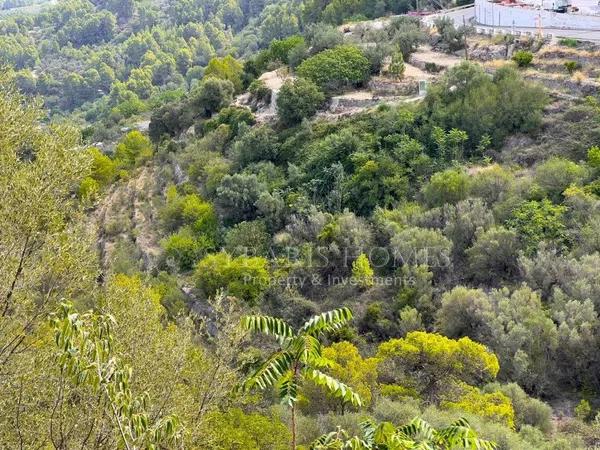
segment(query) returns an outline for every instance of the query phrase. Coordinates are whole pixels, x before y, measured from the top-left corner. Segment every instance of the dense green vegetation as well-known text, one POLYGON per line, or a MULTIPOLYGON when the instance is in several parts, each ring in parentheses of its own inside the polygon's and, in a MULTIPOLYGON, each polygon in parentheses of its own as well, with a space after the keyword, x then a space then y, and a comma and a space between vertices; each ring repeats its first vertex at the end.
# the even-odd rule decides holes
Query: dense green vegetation
POLYGON ((334 24, 411 10, 411 2, 214 0, 70 1, 0 20, 0 61, 7 65, 0 76, 0 199, 0 444, 6 448, 245 449, 449 449, 551 450, 582 449, 600 444, 599 264, 600 260, 600 106, 595 97, 557 104, 543 87, 525 78, 520 68, 532 62, 525 53, 515 53, 515 63, 490 71, 466 61, 441 73, 421 101, 395 102, 338 116, 322 113, 333 96, 364 87, 374 77, 400 82, 410 56, 425 41, 449 52, 461 49, 468 31, 443 20, 431 37, 413 17, 396 18, 377 30, 365 28, 346 36, 334 24), (281 89, 273 89, 268 77, 281 76, 281 89))

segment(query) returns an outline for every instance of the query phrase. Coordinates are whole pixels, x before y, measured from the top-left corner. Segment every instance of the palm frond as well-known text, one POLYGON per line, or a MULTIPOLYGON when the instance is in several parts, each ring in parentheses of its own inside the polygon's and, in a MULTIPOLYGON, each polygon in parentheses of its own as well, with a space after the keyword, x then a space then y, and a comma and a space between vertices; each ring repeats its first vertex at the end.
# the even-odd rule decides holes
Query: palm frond
POLYGON ((348 439, 348 433, 340 428, 338 430, 321 436, 312 443, 309 450, 373 450, 374 448, 371 444, 356 436, 348 439))
POLYGON ((332 444, 338 440, 339 440, 339 431, 334 431, 323 435, 316 439, 310 446, 310 450, 323 450, 331 448, 332 444))
POLYGON ((290 406, 297 401, 298 393, 298 381, 294 373, 290 370, 288 374, 284 376, 279 385, 279 396, 281 403, 290 406))
POLYGON ((360 423, 359 425, 362 430, 364 436, 364 440, 371 446, 374 442, 374 438, 377 426, 373 420, 369 419, 360 423))
POLYGON ((311 380, 318 385, 326 388, 333 396, 341 399, 346 402, 358 407, 362 406, 362 401, 359 396, 349 386, 322 372, 316 369, 306 368, 303 372, 305 377, 311 380))
POLYGON ((420 437, 426 440, 431 440, 435 438, 436 432, 430 424, 421 419, 417 417, 407 424, 398 428, 397 433, 404 435, 410 438, 420 437))
POLYGON ((311 365, 323 366, 322 349, 321 341, 313 336, 309 335, 300 334, 290 341, 287 350, 296 355, 296 358, 304 363, 311 363, 311 365))
POLYGON ((375 443, 379 445, 384 445, 389 446, 394 438, 396 430, 393 424, 389 422, 381 422, 373 431, 373 438, 375 443))
POLYGON ((449 426, 437 432, 437 438, 449 445, 471 450, 493 450, 496 448, 496 444, 492 442, 480 439, 477 437, 477 433, 472 429, 468 421, 464 418, 460 418, 449 426))
POLYGON ((353 317, 351 310, 345 307, 326 312, 313 317, 306 322, 299 331, 299 334, 306 334, 315 336, 322 332, 338 330, 351 320, 353 317))
POLYGON ((411 446, 407 446, 406 448, 410 448, 410 450, 437 450, 441 447, 439 447, 428 441, 424 441, 424 442, 415 443, 413 442, 411 446))
POLYGON ((243 388, 248 391, 256 387, 263 389, 274 384, 279 379, 291 368, 294 362, 293 356, 287 352, 279 351, 270 356, 243 384, 243 388))
POLYGON ((293 336, 294 333, 292 327, 283 320, 275 317, 256 315, 249 316, 242 317, 241 324, 243 329, 253 332, 259 332, 268 335, 274 336, 282 341, 293 336))

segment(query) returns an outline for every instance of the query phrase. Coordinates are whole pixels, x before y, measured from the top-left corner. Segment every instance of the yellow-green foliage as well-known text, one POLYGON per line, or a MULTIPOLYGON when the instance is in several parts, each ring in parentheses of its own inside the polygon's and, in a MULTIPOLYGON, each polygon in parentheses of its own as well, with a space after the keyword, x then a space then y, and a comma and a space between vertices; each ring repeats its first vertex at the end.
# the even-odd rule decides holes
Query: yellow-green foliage
POLYGON ((197 194, 179 195, 176 188, 173 184, 167 189, 166 198, 166 204, 159 213, 163 227, 168 231, 178 231, 161 241, 167 260, 175 263, 181 270, 186 271, 191 270, 202 254, 215 248, 218 230, 218 219, 212 204, 203 200, 197 194))
POLYGON ((380 385, 380 391, 383 396, 392 399, 396 400, 410 398, 419 398, 419 394, 417 390, 413 388, 409 388, 404 386, 388 384, 380 385))
POLYGON ((92 172, 91 177, 99 183, 103 187, 108 185, 117 177, 117 163, 108 156, 104 154, 101 150, 96 147, 90 147, 87 151, 92 160, 92 172))
POLYGON ((229 294, 251 303, 255 302, 269 284, 270 278, 266 259, 261 257, 254 257, 240 256, 234 258, 224 252, 208 255, 197 264, 195 273, 197 285, 207 296, 213 296, 220 289, 225 289, 229 294))
POLYGON ((230 81, 233 83, 236 92, 241 92, 243 88, 242 76, 243 72, 243 65, 230 55, 228 55, 222 58, 215 57, 210 60, 205 70, 204 75, 206 77, 213 77, 230 81))
POLYGON ((214 412, 209 419, 209 423, 214 432, 216 438, 216 444, 213 448, 217 450, 241 449, 248 450, 260 450, 264 449, 285 450, 289 449, 289 431, 284 423, 278 417, 267 417, 257 413, 246 414, 240 408, 234 408, 226 412, 214 412))
POLYGON ((117 160, 122 167, 131 168, 141 165, 152 157, 153 153, 152 147, 150 139, 141 133, 140 131, 135 130, 128 133, 117 146, 115 150, 115 160, 117 160))
POLYGON ((592 146, 588 151, 587 156, 588 163, 591 167, 595 168, 599 168, 600 166, 600 147, 596 146, 592 146))
POLYGON ((90 176, 83 179, 78 190, 78 195, 80 199, 94 200, 98 194, 102 189, 110 184, 116 179, 118 171, 118 164, 108 156, 103 153, 96 147, 90 147, 86 152, 90 158, 92 163, 90 176))
POLYGON ((417 390, 421 395, 431 400, 439 400, 443 393, 462 382, 473 385, 480 384, 494 379, 499 371, 499 365, 497 357, 484 346, 466 337, 456 340, 447 338, 438 334, 415 331, 407 334, 406 338, 400 339, 393 339, 383 343, 378 347, 377 357, 380 361, 378 366, 380 382, 384 385, 399 385, 417 390))
POLYGON ((590 403, 586 400, 584 399, 583 398, 575 408, 575 416, 579 419, 583 421, 587 421, 591 415, 592 411, 590 403))
POLYGON ((78 192, 78 197, 83 200, 90 201, 95 200, 100 190, 100 186, 98 182, 94 178, 90 177, 85 177, 82 181, 79 187, 78 192))
POLYGON ((160 212, 160 218, 165 228, 169 231, 174 231, 183 226, 189 226, 197 235, 204 235, 213 241, 216 237, 218 226, 218 219, 212 204, 205 201, 196 194, 179 195, 176 186, 172 185, 167 189, 166 198, 166 205, 160 212))
POLYGON ((360 354, 356 346, 346 341, 342 341, 331 345, 323 350, 323 357, 329 360, 330 366, 327 372, 339 380, 351 387, 358 394, 365 405, 370 404, 372 397, 372 392, 376 384, 377 374, 377 360, 374 358, 363 358, 360 354))
MULTIPOLYGON (((118 319, 112 330, 114 350, 133 370, 133 389, 137 392, 148 392, 151 417, 166 412, 178 414, 186 429, 186 448, 231 448, 214 446, 221 438, 213 427, 211 413, 222 410, 220 407, 238 382, 236 374, 225 361, 230 361, 231 354, 236 351, 238 339, 238 321, 231 316, 219 321, 220 340, 215 345, 221 346, 219 360, 211 358, 211 354, 195 343, 190 323, 183 321, 176 324, 165 320, 166 311, 162 305, 159 290, 146 286, 139 276, 129 277, 122 274, 109 278, 100 309, 118 319)), ((85 412, 92 417, 97 402, 92 398, 85 412)), ((223 311, 218 299, 210 305, 217 311, 223 311)), ((118 448, 116 443, 109 448, 118 448)))
MULTIPOLYGON (((41 125, 44 115, 41 108, 5 84, 6 80, 0 70, 0 295, 3 311, 0 317, 0 339, 2 375, 0 382, 0 446, 4 448, 46 448, 51 444, 48 435, 52 406, 56 404, 58 388, 58 368, 54 366, 54 343, 47 324, 48 313, 54 310, 61 299, 93 295, 97 270, 93 241, 87 232, 87 228, 79 223, 78 207, 73 197, 83 179, 91 173, 90 161, 83 152, 75 151, 80 141, 77 131, 67 126, 41 125), (19 417, 19 425, 15 425, 15 417, 19 417)), ((60 414, 64 425, 73 426, 71 410, 65 409, 60 414)), ((78 396, 79 406, 84 410, 88 406, 82 398, 78 396)), ((82 447, 69 441, 65 446, 82 447)))
POLYGON ((169 264, 176 263, 180 270, 187 271, 193 268, 194 264, 199 258, 203 252, 213 248, 214 244, 206 235, 197 236, 189 227, 183 227, 178 232, 171 235, 161 241, 161 245, 164 249, 165 255, 169 264))
POLYGON ((374 282, 373 278, 374 276, 374 272, 371 266, 368 258, 365 254, 361 254, 352 264, 352 276, 361 287, 365 288, 373 286, 374 282))
POLYGON ((502 424, 512 429, 515 427, 515 412, 510 398, 501 392, 483 393, 478 389, 474 387, 463 384, 460 386, 461 393, 456 400, 451 400, 443 401, 441 406, 450 409, 456 409, 475 414, 502 424))
POLYGON ((182 210, 181 210, 183 222, 190 225, 195 232, 201 234, 206 234, 213 238, 215 237, 217 226, 217 217, 212 204, 204 201, 198 195, 188 195, 182 198, 182 210))

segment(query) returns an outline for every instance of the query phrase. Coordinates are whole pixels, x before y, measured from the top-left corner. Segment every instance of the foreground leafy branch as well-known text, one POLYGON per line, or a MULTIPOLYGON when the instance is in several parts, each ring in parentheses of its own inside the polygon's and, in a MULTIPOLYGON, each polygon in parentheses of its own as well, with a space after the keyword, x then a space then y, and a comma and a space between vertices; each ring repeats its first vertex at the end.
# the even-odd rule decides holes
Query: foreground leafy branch
POLYGON ((497 448, 496 444, 479 438, 466 419, 462 418, 456 421, 449 426, 440 430, 434 429, 430 424, 419 418, 415 418, 408 424, 397 428, 389 422, 384 422, 378 425, 371 421, 362 422, 363 436, 349 438, 347 433, 340 429, 320 437, 311 445, 310 450, 460 450, 493 450, 497 448))
POLYGON ((51 320, 55 335, 55 341, 59 350, 57 361, 61 371, 75 386, 86 386, 105 399, 107 407, 106 413, 114 423, 122 446, 129 450, 145 449, 152 450, 160 448, 175 448, 179 446, 183 428, 177 416, 166 416, 153 421, 148 415, 148 395, 134 396, 131 390, 132 369, 117 358, 113 353, 111 330, 116 323, 112 315, 103 315, 90 312, 78 314, 70 303, 62 303, 58 312, 53 315, 51 320))

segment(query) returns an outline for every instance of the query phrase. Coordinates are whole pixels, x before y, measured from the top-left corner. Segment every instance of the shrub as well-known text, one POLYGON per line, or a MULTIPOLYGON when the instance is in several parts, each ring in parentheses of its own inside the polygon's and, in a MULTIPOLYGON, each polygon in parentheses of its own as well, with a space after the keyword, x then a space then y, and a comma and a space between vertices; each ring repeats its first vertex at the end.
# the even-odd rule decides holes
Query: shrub
POLYGON ((352 263, 352 276, 356 281, 360 287, 367 288, 373 286, 374 282, 373 278, 374 272, 370 264, 368 257, 363 253, 352 263))
POLYGON ((567 71, 570 75, 572 75, 578 70, 581 68, 581 64, 575 61, 568 61, 564 63, 564 65, 567 71))
POLYGON ((167 260, 167 264, 175 263, 180 270, 185 271, 191 270, 203 251, 210 247, 211 243, 204 237, 198 238, 189 228, 185 227, 174 234, 161 241, 161 245, 164 250, 164 256, 167 260))
POLYGON ((326 50, 308 59, 301 63, 297 70, 298 76, 311 80, 321 88, 326 91, 334 91, 345 87, 360 85, 368 79, 370 74, 370 63, 361 50, 353 46, 343 45, 332 49, 326 50))
POLYGON ((502 424, 511 429, 515 428, 515 413, 510 398, 500 392, 481 393, 477 388, 470 386, 462 385, 460 389, 462 391, 460 397, 456 400, 442 402, 441 406, 450 409, 455 409, 476 414, 484 418, 489 419, 502 424))
POLYGON ((402 53, 398 51, 393 54, 391 63, 388 70, 390 74, 394 77, 398 79, 402 77, 404 73, 405 69, 404 59, 402 53))
POLYGON ((584 399, 583 398, 575 408, 574 413, 575 411, 575 416, 580 420, 585 422, 586 421, 590 418, 592 413, 592 409, 589 402, 584 399))
POLYGON ((213 131, 221 125, 228 125, 233 136, 237 136, 244 125, 254 125, 255 121, 255 118, 249 108, 245 107, 230 106, 224 108, 214 117, 204 123, 204 132, 208 132, 213 131))
POLYGON ((587 160, 589 165, 595 169, 600 168, 600 147, 598 146, 592 146, 588 151, 587 156, 587 160))
POLYGON ((223 209, 224 213, 225 219, 232 222, 237 222, 245 220, 251 220, 255 218, 258 212, 257 207, 257 203, 262 193, 266 192, 266 186, 258 178, 255 174, 237 173, 233 175, 225 175, 216 190, 218 205, 223 209))
POLYGON ((268 256, 269 250, 270 235, 267 231, 265 224, 261 221, 250 221, 237 224, 229 230, 225 236, 225 248, 227 252, 233 255, 240 255, 244 254, 254 256, 268 256))
POLYGON ((513 62, 514 60, 518 66, 522 68, 530 66, 533 60, 533 53, 529 51, 524 50, 520 50, 516 52, 515 52, 512 58, 513 62))
POLYGON ((208 255, 197 264, 195 274, 197 287, 208 297, 216 294, 219 289, 225 289, 229 294, 254 305, 261 294, 265 291, 269 284, 269 273, 267 269, 267 259, 260 257, 252 257, 240 256, 234 258, 224 252, 208 255))
POLYGON ((90 147, 88 152, 92 159, 92 172, 91 177, 99 183, 100 187, 108 186, 117 176, 117 164, 110 158, 95 147, 90 147))
POLYGON ((242 76, 243 72, 243 65, 230 55, 228 55, 222 58, 215 57, 210 60, 205 70, 204 75, 206 79, 212 77, 230 81, 233 85, 236 92, 241 92, 243 88, 242 76))
POLYGON ((419 401, 415 399, 408 399, 401 401, 394 401, 388 398, 383 397, 378 400, 373 409, 373 414, 377 420, 391 422, 396 424, 409 422, 413 418, 420 415, 419 401))
POLYGON ((428 41, 428 35, 423 29, 421 22, 418 18, 406 16, 400 16, 394 18, 391 20, 387 29, 387 34, 402 53, 405 61, 409 60, 411 54, 415 52, 420 45, 428 41))
POLYGON ((434 174, 427 185, 423 188, 423 192, 426 202, 433 207, 449 203, 455 204, 467 197, 469 190, 469 176, 461 170, 455 169, 448 169, 448 170, 434 174))
POLYGON ((463 49, 466 41, 465 37, 470 32, 469 28, 465 26, 455 27, 454 21, 447 17, 442 17, 435 19, 434 23, 440 36, 442 46, 449 52, 454 52, 463 49))
POLYGON ((252 128, 242 135, 235 143, 233 147, 233 152, 235 159, 239 166, 244 167, 252 163, 256 163, 262 161, 276 161, 280 153, 280 146, 277 139, 277 135, 273 129, 267 125, 260 125, 252 128))
POLYGON ((174 137, 180 134, 187 129, 193 124, 193 120, 194 112, 184 103, 172 102, 154 110, 152 113, 149 126, 149 134, 152 141, 157 142, 164 136, 174 137))
POLYGON ((558 157, 553 157, 536 167, 535 178, 536 185, 540 187, 547 196, 554 201, 558 202, 562 200, 563 192, 569 187, 573 185, 581 185, 587 174, 585 168, 571 161, 558 157))
POLYGON ((437 73, 441 72, 444 68, 445 67, 435 64, 437 63, 431 62, 426 62, 425 65, 425 71, 431 73, 437 73))
POLYGON ((198 84, 194 88, 190 94, 190 104, 194 107, 196 111, 200 112, 204 115, 209 116, 218 111, 232 102, 235 89, 234 84, 229 80, 225 80, 211 76, 205 78, 198 84))
POLYGON ((513 280, 518 274, 518 257, 520 249, 518 237, 515 231, 499 226, 483 232, 478 233, 477 238, 473 246, 466 251, 468 262, 468 270, 475 281, 486 283, 493 285, 505 280, 513 280))
POLYGON ((296 47, 306 45, 303 37, 298 35, 294 35, 289 37, 282 40, 277 39, 271 42, 269 49, 271 56, 274 60, 278 60, 285 64, 289 64, 289 57, 290 51, 296 47))
POLYGON ((502 385, 498 383, 492 383, 484 387, 484 392, 501 392, 505 395, 510 398, 514 409, 517 428, 521 428, 529 426, 533 426, 545 434, 552 433, 552 408, 540 400, 529 396, 517 383, 511 383, 502 385))
POLYGON ((231 408, 225 412, 215 411, 208 414, 207 424, 213 432, 221 448, 241 448, 249 450, 269 449, 282 450, 289 447, 289 431, 280 418, 275 416, 268 417, 255 412, 247 413, 238 408, 231 408))
POLYGON ((572 48, 576 48, 578 44, 578 42, 576 39, 570 38, 563 38, 559 40, 559 45, 560 45, 572 48))
POLYGON ((550 201, 545 199, 540 202, 536 201, 524 202, 513 211, 512 218, 507 222, 509 226, 514 229, 524 242, 528 254, 534 254, 542 241, 548 241, 559 246, 563 245, 566 238, 564 215, 567 209, 564 205, 555 205, 550 201))
POLYGON ((406 227, 391 238, 390 246, 397 261, 402 264, 421 265, 426 265, 435 270, 440 271, 449 269, 452 263, 451 258, 452 242, 437 230, 425 228, 411 227, 406 227))
POLYGON ((256 79, 249 86, 248 90, 255 100, 267 104, 269 103, 271 99, 272 91, 262 80, 256 79))
POLYGON ((336 26, 328 24, 318 23, 320 24, 312 24, 307 27, 307 32, 310 50, 312 54, 316 54, 328 49, 334 48, 343 44, 344 39, 344 35, 336 26))
POLYGON ((379 376, 384 385, 407 387, 418 390, 420 395, 426 400, 431 401, 446 398, 446 394, 452 394, 456 388, 465 384, 476 385, 482 382, 493 380, 499 371, 499 363, 497 357, 483 345, 475 342, 467 337, 455 340, 436 334, 417 331, 409 333, 404 339, 393 339, 379 345, 377 355, 379 362, 379 376))
POLYGON ((517 70, 511 67, 503 67, 497 70, 493 78, 489 77, 480 66, 468 62, 464 62, 446 71, 439 82, 430 86, 424 104, 424 109, 433 126, 437 126, 445 130, 457 129, 465 131, 469 139, 465 147, 466 152, 479 153, 481 144, 486 137, 491 138, 490 143, 494 146, 500 145, 505 137, 516 132, 528 132, 534 130, 541 124, 542 112, 548 98, 542 87, 524 80, 517 70))
POLYGON ((94 178, 90 177, 85 177, 81 182, 78 191, 78 197, 83 200, 87 201, 92 202, 96 199, 98 194, 100 190, 100 186, 98 182, 94 178))
POLYGON ((182 226, 189 226, 192 231, 198 235, 206 235, 209 239, 215 240, 218 226, 217 217, 212 204, 204 201, 197 194, 190 194, 183 196, 179 195, 175 186, 171 186, 167 189, 166 200, 166 204, 159 212, 159 217, 164 228, 168 231, 173 231, 182 226))
POLYGON ((152 144, 149 138, 143 135, 140 131, 135 130, 128 133, 117 146, 115 150, 115 161, 116 159, 123 168, 130 168, 138 166, 142 164, 151 158, 153 154, 152 144))
POLYGON ((311 117, 315 114, 325 101, 325 96, 314 82, 307 79, 300 78, 293 81, 287 80, 283 85, 279 93, 277 100, 277 110, 279 118, 284 125, 293 125, 301 122, 303 119, 311 117))

